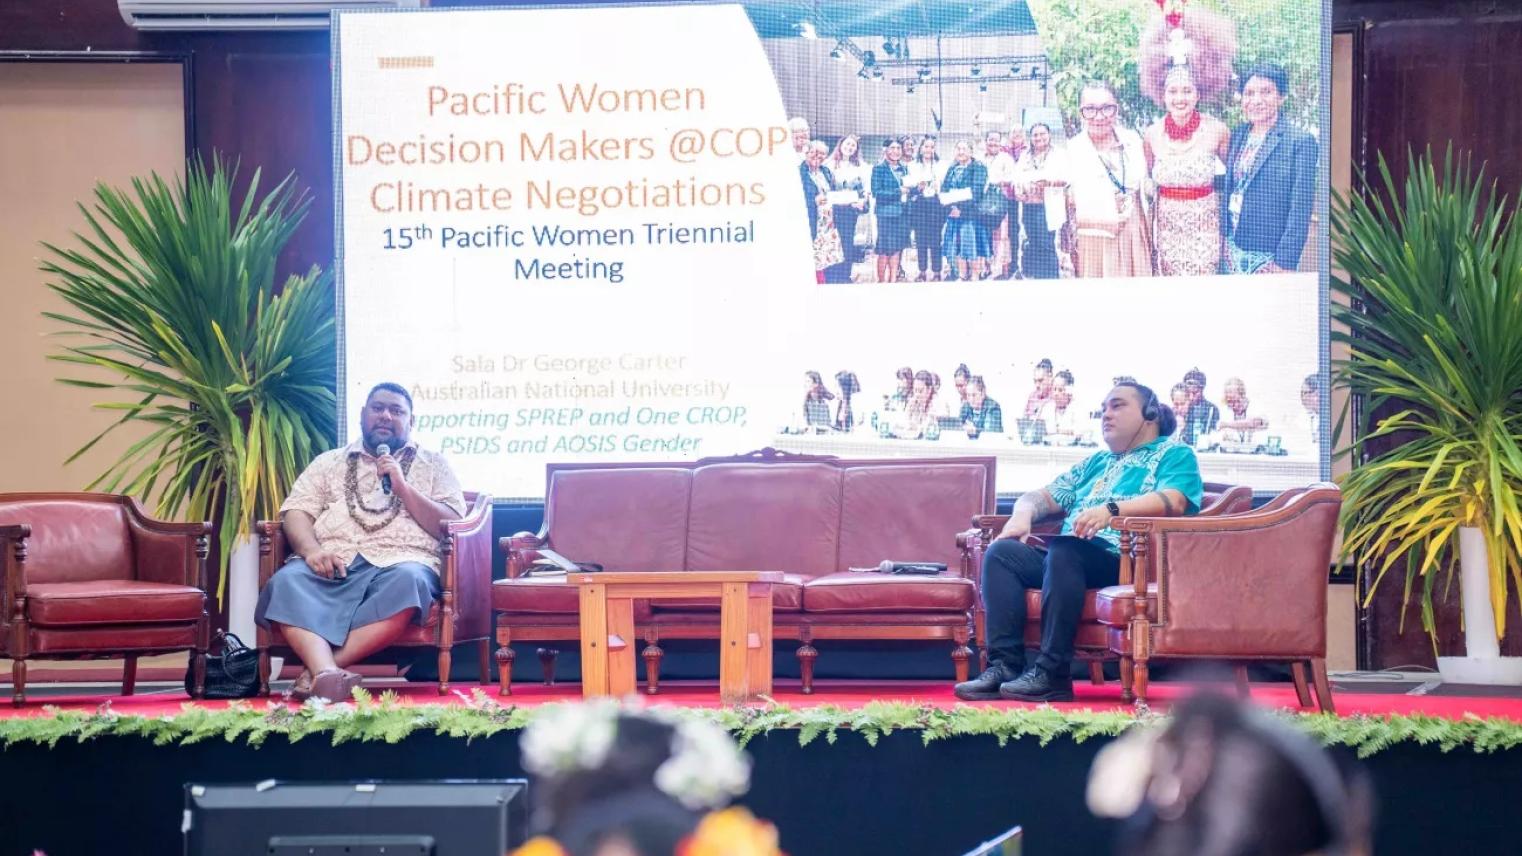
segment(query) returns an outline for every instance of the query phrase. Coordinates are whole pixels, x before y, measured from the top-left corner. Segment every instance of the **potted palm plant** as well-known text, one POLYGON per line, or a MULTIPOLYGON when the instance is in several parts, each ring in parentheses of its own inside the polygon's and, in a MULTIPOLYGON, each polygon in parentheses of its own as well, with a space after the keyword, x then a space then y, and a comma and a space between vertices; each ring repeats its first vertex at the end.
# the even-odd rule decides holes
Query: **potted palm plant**
POLYGON ((1334 197, 1332 216, 1334 258, 1348 276, 1333 278, 1334 288, 1350 299, 1350 306, 1334 306, 1334 315, 1348 330, 1333 337, 1349 343, 1349 356, 1335 365, 1334 383, 1360 395, 1377 420, 1353 428, 1353 468, 1344 478, 1343 549, 1371 579, 1370 592, 1395 568, 1408 598, 1419 597, 1423 626, 1435 635, 1433 597, 1445 596, 1457 565, 1467 652, 1465 657, 1438 657, 1446 680, 1465 683, 1522 683, 1522 658, 1499 657, 1498 639, 1504 634, 1511 587, 1522 582, 1522 348, 1522 220, 1465 156, 1456 158, 1450 150, 1439 166, 1431 154, 1409 158, 1407 177, 1399 188, 1381 159, 1379 183, 1360 195, 1334 197))
POLYGON ((60 381, 96 390, 113 399, 95 405, 121 416, 74 455, 72 461, 109 433, 133 424, 147 432, 88 487, 140 496, 154 505, 162 518, 217 519, 220 565, 216 594, 220 603, 229 590, 229 562, 234 566, 229 612, 234 631, 252 632, 253 598, 257 596, 257 552, 250 542, 251 520, 274 516, 295 478, 314 455, 331 446, 335 433, 335 328, 329 275, 314 266, 305 274, 276 279, 277 258, 308 211, 309 201, 291 175, 263 194, 257 170, 241 194, 236 194, 237 167, 215 157, 209 170, 200 160, 189 164, 185 178, 172 185, 156 175, 134 180, 130 191, 97 184, 92 207, 80 206, 87 228, 76 234, 78 250, 49 245, 41 268, 54 278, 49 285, 72 309, 48 316, 62 324, 63 344, 51 358, 87 371, 60 381))

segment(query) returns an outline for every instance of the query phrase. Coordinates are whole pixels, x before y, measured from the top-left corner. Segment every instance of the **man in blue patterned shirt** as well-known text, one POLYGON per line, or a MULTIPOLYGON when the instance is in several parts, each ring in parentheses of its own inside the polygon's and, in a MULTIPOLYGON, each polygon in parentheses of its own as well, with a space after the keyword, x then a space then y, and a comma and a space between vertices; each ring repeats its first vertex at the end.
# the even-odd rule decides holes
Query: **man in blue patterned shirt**
POLYGON ((1119 583, 1119 534, 1109 526, 1114 517, 1191 515, 1199 510, 1204 488, 1194 450, 1170 438, 1177 428, 1177 416, 1147 386, 1125 381, 1110 391, 1103 404, 1101 426, 1106 450, 1093 454, 1042 489, 1021 495, 1006 526, 983 554, 982 593, 985 605, 989 666, 978 678, 955 685, 955 695, 968 701, 1001 698, 1039 702, 1073 700, 1070 666, 1086 590, 1119 583), (1026 621, 1026 590, 1040 587, 1042 594, 1040 655, 1027 667, 1023 638, 1026 621), (1042 550, 1026 543, 1035 520, 1064 513, 1063 533, 1042 550))

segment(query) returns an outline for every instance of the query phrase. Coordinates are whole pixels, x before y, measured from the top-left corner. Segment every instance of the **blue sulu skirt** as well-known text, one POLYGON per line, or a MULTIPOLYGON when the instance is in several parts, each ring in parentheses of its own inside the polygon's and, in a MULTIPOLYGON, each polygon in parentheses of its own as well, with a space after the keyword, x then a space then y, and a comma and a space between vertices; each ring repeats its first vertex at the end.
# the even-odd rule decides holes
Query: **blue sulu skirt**
POLYGON ((433 602, 441 593, 439 577, 430 567, 417 562, 404 562, 385 568, 376 567, 360 556, 349 565, 347 577, 339 579, 324 578, 313 571, 301 559, 292 559, 275 573, 261 591, 255 613, 256 624, 267 629, 271 623, 299 627, 314 632, 336 647, 342 646, 353 629, 383 620, 408 609, 418 609, 412 621, 420 626, 425 622, 433 602))

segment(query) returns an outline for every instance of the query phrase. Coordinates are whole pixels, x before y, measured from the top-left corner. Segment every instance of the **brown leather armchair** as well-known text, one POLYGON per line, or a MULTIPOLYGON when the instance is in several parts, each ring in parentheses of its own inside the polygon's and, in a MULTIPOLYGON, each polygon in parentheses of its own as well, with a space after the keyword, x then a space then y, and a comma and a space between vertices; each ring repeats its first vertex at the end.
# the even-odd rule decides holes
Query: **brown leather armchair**
POLYGON ((0 612, 0 657, 12 658, 13 704, 24 704, 28 660, 125 658, 122 694, 134 693, 138 656, 190 650, 196 696, 203 694, 205 659, 210 634, 205 602, 209 523, 175 523, 153 520, 132 497, 94 493, 0 493, 0 548, 3 552, 5 583, 0 612))
POLYGON ((1209 518, 1121 518, 1112 524, 1121 534, 1123 576, 1129 573, 1130 583, 1098 591, 1096 617, 1107 628, 1110 650, 1120 657, 1126 696, 1145 702, 1150 659, 1204 658, 1234 661, 1289 661, 1301 705, 1312 704, 1304 666, 1310 665, 1321 710, 1331 713, 1334 707, 1325 665, 1328 573, 1342 494, 1335 485, 1322 483, 1287 491, 1257 510, 1209 518))
MULTIPOLYGON (((464 517, 446 524, 448 535, 439 545, 442 558, 440 573, 441 593, 421 626, 412 624, 387 648, 371 659, 393 659, 410 649, 429 646, 438 650, 438 694, 448 693, 453 644, 475 641, 482 686, 490 681, 492 505, 490 494, 465 493, 468 510, 464 517)), ((260 543, 259 585, 261 589, 290 555, 280 521, 261 521, 255 525, 260 543)), ((268 694, 272 654, 290 657, 293 653, 278 630, 258 628, 260 691, 268 694)))
MULTIPOLYGON (((974 528, 957 535, 957 544, 964 550, 964 562, 978 588, 974 609, 974 633, 979 645, 981 668, 987 669, 986 616, 981 591, 981 568, 982 552, 1004 527, 1011 515, 978 515, 971 520, 974 528)), ((1117 655, 1111 651, 1107 631, 1096 619, 1097 589, 1087 592, 1075 642, 1076 658, 1088 662, 1091 682, 1097 685, 1104 683, 1102 662, 1117 660, 1117 655)), ((1252 493, 1250 486, 1205 483, 1201 510, 1196 517, 1212 517, 1245 511, 1251 507, 1252 493)), ((1025 640, 1027 647, 1040 645, 1041 593, 1039 589, 1027 590, 1027 622, 1025 640)), ((1036 522, 1029 543, 1041 544, 1044 536, 1058 535, 1064 518, 1054 516, 1036 522)), ((1127 565, 1122 562, 1120 584, 1128 585, 1132 582, 1127 565)))

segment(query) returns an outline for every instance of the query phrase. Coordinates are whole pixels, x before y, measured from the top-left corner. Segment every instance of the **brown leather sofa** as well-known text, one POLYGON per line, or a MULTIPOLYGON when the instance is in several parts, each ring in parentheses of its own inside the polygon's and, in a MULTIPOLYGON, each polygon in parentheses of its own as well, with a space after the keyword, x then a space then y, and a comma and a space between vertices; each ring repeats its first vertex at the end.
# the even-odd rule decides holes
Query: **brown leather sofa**
MULTIPOLYGON (((388 647, 370 659, 392 659, 418 648, 434 648, 437 652, 439 695, 448 693, 453 644, 476 641, 480 681, 485 686, 490 678, 491 495, 466 492, 467 515, 447 524, 448 536, 439 544, 442 557, 440 572, 442 593, 433 605, 423 625, 412 624, 388 647)), ((259 585, 261 589, 290 555, 280 521, 261 521, 255 525, 260 542, 259 585)), ((277 629, 258 629, 260 691, 268 694, 272 654, 290 657, 293 653, 277 629)))
POLYGON ((133 497, 94 493, 0 493, 0 542, 5 570, 5 587, 0 604, 0 657, 12 658, 13 704, 24 704, 28 661, 38 659, 125 658, 122 694, 133 694, 138 656, 190 650, 196 697, 202 695, 209 628, 205 602, 209 523, 173 523, 151 519, 133 497))
MULTIPOLYGON (((1104 684, 1103 662, 1117 660, 1119 655, 1111 652, 1108 629, 1098 621, 1098 590, 1090 590, 1086 595, 1075 642, 1075 658, 1087 662, 1092 683, 1104 684)), ((978 571, 973 575, 979 587, 975 613, 975 638, 982 640, 986 638, 984 605, 981 596, 981 568, 983 551, 1009 520, 1009 515, 979 515, 972 519, 973 528, 959 535, 956 542, 964 551, 964 561, 978 571)), ((1212 517, 1245 511, 1251 507, 1252 491, 1247 486, 1206 483, 1199 517, 1212 517)), ((1029 647, 1040 647, 1041 590, 1031 588, 1027 593, 1027 622, 1024 643, 1029 647)), ((1062 522, 1062 517, 1052 517, 1036 522, 1030 543, 1039 545, 1044 537, 1059 534, 1062 522)), ((1120 582, 1129 585, 1132 581, 1127 566, 1122 563, 1120 582)), ((987 668, 986 645, 980 648, 981 668, 987 668)))
POLYGON ((1290 662, 1301 705, 1312 704, 1304 668, 1309 664, 1321 710, 1335 710, 1325 665, 1328 574, 1342 498, 1336 485, 1322 483, 1287 491, 1257 510, 1211 517, 1179 518, 1122 518, 1114 523, 1122 538, 1122 575, 1132 582, 1098 591, 1095 598, 1096 619, 1106 630, 1110 652, 1121 658, 1121 673, 1127 696, 1145 702, 1149 661, 1160 658, 1290 662))
MULTIPOLYGON (((993 510, 995 459, 990 457, 935 459, 843 460, 830 457, 789 455, 768 449, 750 455, 676 463, 549 465, 544 524, 538 534, 521 533, 501 540, 509 577, 494 584, 500 691, 509 694, 513 641, 572 642, 578 639, 578 593, 562 574, 524 574, 545 547, 573 561, 600 564, 608 571, 753 570, 783 572, 784 582, 773 587, 774 637, 797 640, 804 692, 812 691, 815 642, 828 639, 949 640, 958 680, 966 678, 975 584, 954 539, 970 515, 993 510), (900 576, 849 571, 853 567, 875 567, 884 560, 946 562, 949 570, 937 576, 900 576)), ((662 639, 719 637, 718 603, 636 602, 636 629, 643 634, 648 692, 658 689, 662 639)), ((555 650, 540 649, 547 683, 552 680, 555 650)))

